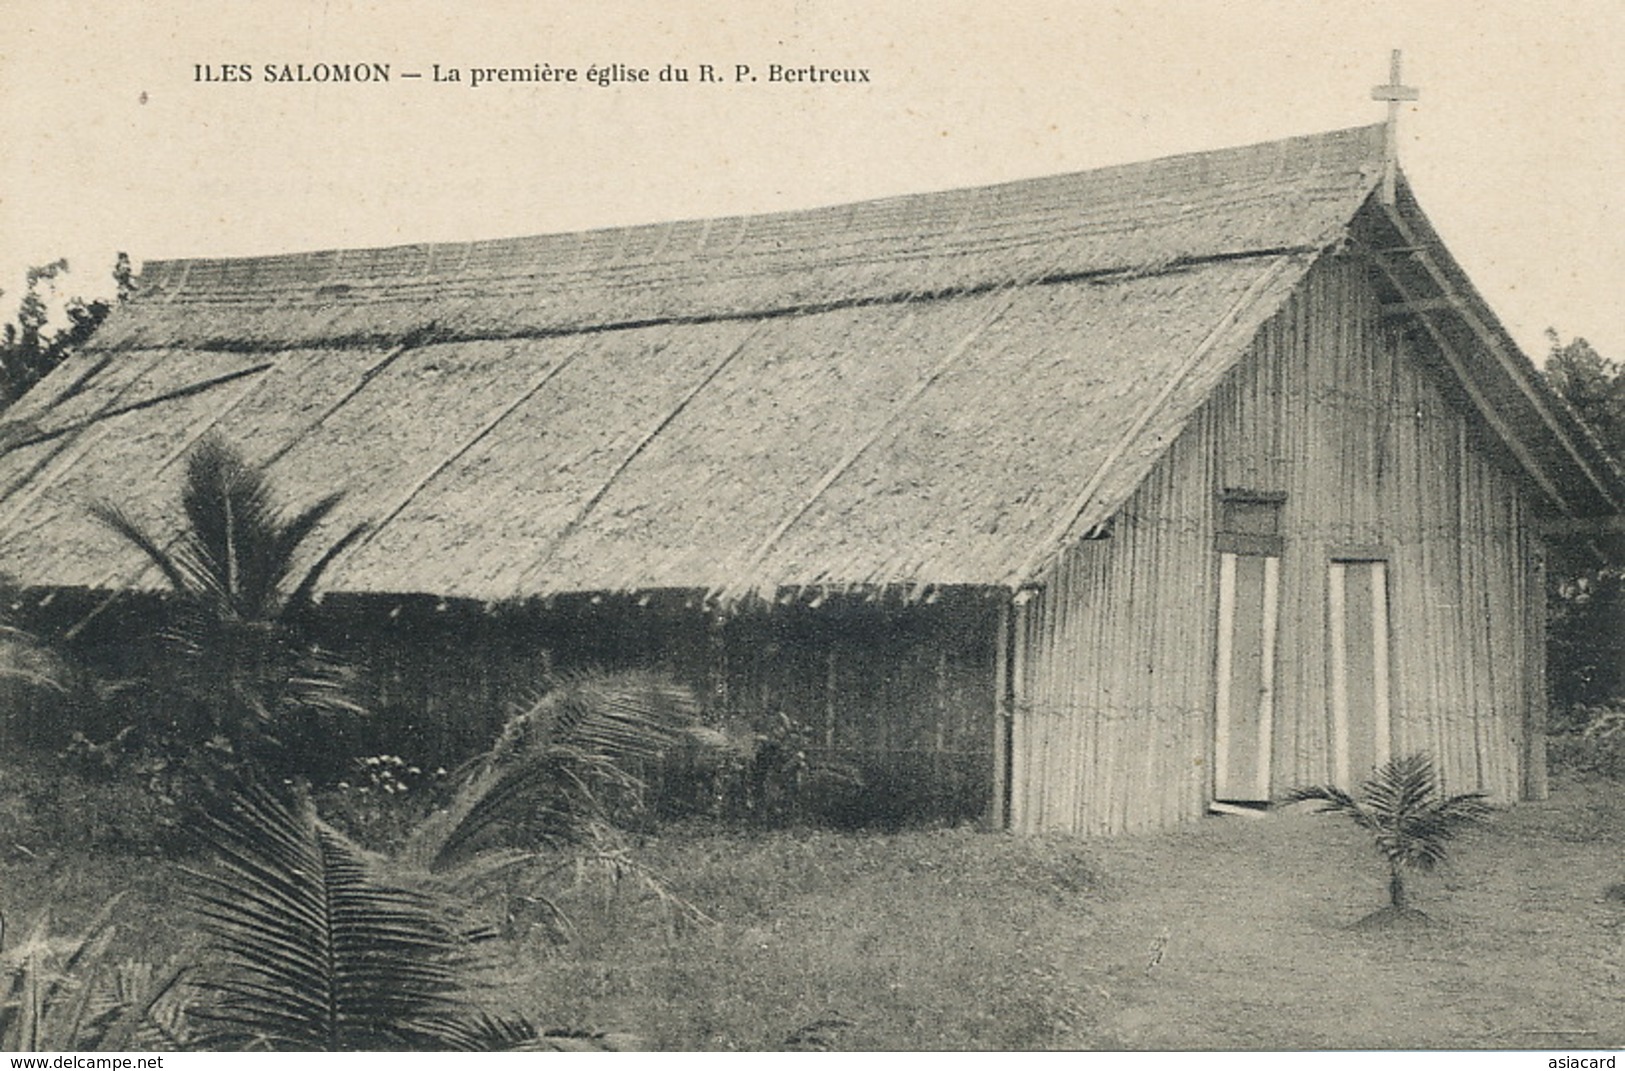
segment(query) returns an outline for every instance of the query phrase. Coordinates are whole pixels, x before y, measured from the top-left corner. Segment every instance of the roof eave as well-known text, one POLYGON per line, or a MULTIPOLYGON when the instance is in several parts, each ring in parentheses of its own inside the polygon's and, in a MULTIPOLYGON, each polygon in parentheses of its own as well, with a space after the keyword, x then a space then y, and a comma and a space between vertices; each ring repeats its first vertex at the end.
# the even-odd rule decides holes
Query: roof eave
POLYGON ((1597 516, 1617 516, 1625 511, 1625 469, 1549 384, 1478 291, 1430 223, 1402 172, 1392 205, 1373 195, 1364 210, 1392 230, 1399 243, 1391 248, 1365 250, 1401 300, 1385 308, 1387 315, 1411 319, 1434 339, 1481 416, 1544 495, 1552 512, 1570 522, 1597 516), (1511 393, 1523 428, 1513 428, 1506 419, 1504 405, 1491 405, 1483 392, 1496 386, 1511 393), (1451 341, 1463 338, 1473 343, 1465 350, 1451 341))

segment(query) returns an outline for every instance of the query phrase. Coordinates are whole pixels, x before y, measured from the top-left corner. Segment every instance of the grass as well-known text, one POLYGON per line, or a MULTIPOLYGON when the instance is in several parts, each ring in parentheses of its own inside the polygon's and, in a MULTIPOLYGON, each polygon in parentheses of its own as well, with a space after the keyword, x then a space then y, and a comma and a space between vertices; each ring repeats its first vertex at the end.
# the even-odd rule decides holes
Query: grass
POLYGON ((1086 948, 1079 940, 1101 899, 1092 856, 1078 843, 981 835, 966 829, 889 835, 806 832, 755 836, 678 833, 649 844, 643 855, 677 894, 713 919, 673 936, 658 913, 643 915, 644 931, 629 940, 627 920, 639 913, 627 904, 607 904, 588 892, 565 905, 579 931, 565 954, 548 957, 540 934, 512 949, 519 990, 536 994, 545 1020, 640 1032, 652 1046, 685 1049, 780 1049, 796 1039, 844 1048, 987 1049, 1075 1047, 1086 1043, 1100 1000, 1077 971, 1086 948))
MULTIPOLYGON (((1415 900, 1438 923, 1424 932, 1360 933, 1352 924, 1385 900, 1385 870, 1363 834, 1342 822, 1294 811, 1259 820, 1217 817, 1168 833, 1090 841, 981 834, 961 829, 878 834, 795 831, 743 835, 699 827, 673 829, 643 844, 637 857, 661 875, 668 891, 705 914, 699 921, 633 881, 581 880, 545 886, 574 922, 569 943, 554 942, 532 877, 500 890, 497 906, 507 922, 492 980, 495 1001, 550 1025, 610 1031, 662 1050, 1150 1048, 1154 1049, 1595 1048, 1625 1046, 1625 900, 1608 892, 1625 880, 1625 785, 1567 778, 1546 802, 1518 806, 1459 839, 1452 864, 1416 884, 1415 900)), ((16 923, 51 903, 64 929, 84 920, 114 891, 124 891, 118 952, 161 961, 186 941, 173 863, 84 845, 30 855, 0 844, 0 911, 16 923)))

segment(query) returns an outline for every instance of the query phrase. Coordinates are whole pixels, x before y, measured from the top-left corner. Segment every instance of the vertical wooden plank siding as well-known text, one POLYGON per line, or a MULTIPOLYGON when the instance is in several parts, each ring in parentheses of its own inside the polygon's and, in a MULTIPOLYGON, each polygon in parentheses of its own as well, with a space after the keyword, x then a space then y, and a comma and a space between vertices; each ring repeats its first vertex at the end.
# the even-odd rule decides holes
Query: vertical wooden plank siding
POLYGON ((1371 642, 1373 654, 1373 693, 1376 751, 1374 760, 1377 765, 1385 764, 1392 757, 1391 688, 1388 605, 1387 596, 1387 568, 1385 562, 1375 561, 1370 563, 1372 608, 1371 627, 1371 642))
POLYGON ((435 608, 436 601, 413 597, 342 600, 349 609, 330 607, 328 645, 356 655, 366 670, 369 746, 449 766, 490 745, 515 704, 535 694, 545 670, 645 668, 658 670, 691 687, 713 720, 741 733, 780 733, 788 720, 808 754, 857 771, 876 813, 957 821, 987 818, 996 771, 1006 768, 997 753, 1000 606, 1010 601, 1003 593, 964 589, 910 605, 833 595, 816 606, 800 603, 747 607, 726 613, 706 609, 698 593, 576 598, 485 613, 477 604, 435 608))
MULTIPOLYGON (((1032 714, 1028 701, 1027 659, 1026 654, 1032 642, 1028 627, 1030 601, 1020 600, 1015 603, 1014 637, 1010 668, 1012 693, 1010 714, 1014 739, 1025 742, 1030 741, 1033 733, 1032 714)), ((1033 828, 1030 793, 1036 780, 1028 770, 1028 748, 1013 747, 1011 763, 1010 828, 1023 830, 1033 828)))
POLYGON ((1329 657, 1332 783, 1344 789, 1350 788, 1348 675, 1347 668, 1347 643, 1346 566, 1339 561, 1329 565, 1328 580, 1328 633, 1326 644, 1329 657))
POLYGON ((1010 735, 1009 659, 1011 654, 1009 605, 1001 603, 994 638, 994 663, 995 667, 992 752, 993 756, 993 793, 989 804, 988 825, 995 830, 1006 828, 1009 818, 1007 801, 1010 789, 1008 744, 1010 735))
POLYGON ((1218 670, 1227 653, 1218 624, 1238 611, 1224 605, 1216 538, 1219 496, 1227 489, 1285 493, 1283 553, 1274 571, 1277 643, 1268 670, 1270 790, 1336 779, 1359 782, 1369 765, 1391 752, 1432 751, 1448 792, 1483 790, 1499 801, 1544 791, 1539 739, 1544 700, 1544 616, 1537 542, 1522 483, 1424 349, 1428 342, 1383 319, 1366 269, 1357 258, 1327 257, 1272 319, 1114 519, 1109 538, 1080 541, 1055 564, 1024 611, 1012 671, 1022 696, 1012 744, 1012 827, 1100 833, 1160 827, 1202 814, 1213 795, 1217 719, 1237 717, 1236 696, 1217 693, 1218 670), (1335 721, 1349 716, 1349 694, 1338 699, 1333 661, 1358 642, 1368 740, 1351 755, 1335 721), (1349 607, 1349 569, 1358 571, 1358 608, 1349 607))
POLYGON ((1530 652, 1531 668, 1525 683, 1528 713, 1524 729, 1523 751, 1525 758, 1521 788, 1524 799, 1545 800, 1549 792, 1546 758, 1546 672, 1546 563, 1544 549, 1532 534, 1525 530, 1522 550, 1529 565, 1521 594, 1524 602, 1523 622, 1524 628, 1523 645, 1530 652))
POLYGON ((1259 725, 1259 744, 1256 759, 1256 782, 1265 793, 1269 792, 1271 775, 1274 711, 1274 687, 1278 608, 1279 561, 1275 556, 1264 557, 1263 621, 1261 638, 1262 650, 1258 709, 1259 725))
POLYGON ((1221 557, 1218 619, 1216 673, 1214 771, 1217 778, 1215 792, 1222 793, 1225 774, 1230 765, 1230 741, 1232 734, 1230 707, 1233 676, 1233 646, 1235 611, 1236 555, 1224 553, 1221 557))

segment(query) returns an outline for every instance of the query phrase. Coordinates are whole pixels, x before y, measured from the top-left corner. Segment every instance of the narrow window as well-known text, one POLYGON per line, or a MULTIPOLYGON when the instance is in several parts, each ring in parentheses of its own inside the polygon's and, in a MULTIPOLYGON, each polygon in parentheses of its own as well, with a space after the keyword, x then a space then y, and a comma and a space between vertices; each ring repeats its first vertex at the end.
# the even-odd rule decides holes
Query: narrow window
POLYGON ((1228 802, 1267 803, 1271 797, 1275 669, 1280 589, 1280 557, 1283 548, 1282 517, 1284 494, 1230 491, 1221 499, 1217 547, 1220 557, 1215 700, 1214 799, 1228 802))
POLYGON ((1392 740, 1390 651, 1389 570, 1386 559, 1339 557, 1329 562, 1327 593, 1327 667, 1329 720, 1333 784, 1350 790, 1390 757, 1392 740))

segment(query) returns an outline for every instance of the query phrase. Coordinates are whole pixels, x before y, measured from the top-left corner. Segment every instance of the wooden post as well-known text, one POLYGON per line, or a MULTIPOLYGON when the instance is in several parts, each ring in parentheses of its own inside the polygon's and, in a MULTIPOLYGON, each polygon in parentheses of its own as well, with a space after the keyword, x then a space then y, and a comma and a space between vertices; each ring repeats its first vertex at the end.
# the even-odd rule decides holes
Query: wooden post
POLYGON ((1526 800, 1545 800, 1549 794, 1546 744, 1548 693, 1546 674, 1546 571, 1544 548, 1537 544, 1527 552, 1529 565, 1525 575, 1527 594, 1525 599, 1524 654, 1530 665, 1527 681, 1523 794, 1526 800))
POLYGON ((1009 680, 1010 629, 1011 617, 1009 603, 1007 599, 1000 606, 994 638, 995 672, 993 714, 993 759, 992 796, 989 809, 989 826, 994 830, 1003 830, 1009 827, 1009 780, 1010 710, 1009 680))
POLYGON ((1015 596, 1009 662, 1009 722, 1007 750, 1010 756, 1008 767, 1008 827, 1019 832, 1031 832, 1031 792, 1033 776, 1026 752, 1031 745, 1028 738, 1032 728, 1032 720, 1024 708, 1028 698, 1026 679, 1026 651, 1028 640, 1031 591, 1025 589, 1015 596))

